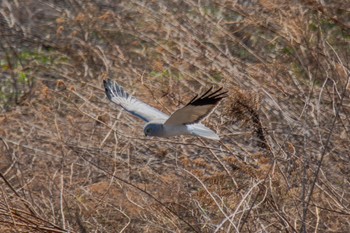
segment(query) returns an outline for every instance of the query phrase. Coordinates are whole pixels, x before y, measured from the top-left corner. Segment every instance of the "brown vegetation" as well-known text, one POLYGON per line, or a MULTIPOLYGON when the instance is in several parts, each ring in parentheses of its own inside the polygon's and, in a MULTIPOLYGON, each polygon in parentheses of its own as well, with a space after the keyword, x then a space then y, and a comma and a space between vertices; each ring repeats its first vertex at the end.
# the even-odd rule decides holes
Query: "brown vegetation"
POLYGON ((350 33, 349 1, 275 1, 271 0, 223 1, 165 1, 51 0, 45 1, 27 0, 17 1, 1 0, 0 5, 0 165, 0 232, 348 232, 350 228, 350 114, 349 83, 350 33), (101 82, 106 77, 114 79, 137 97, 169 114, 208 86, 223 86, 230 94, 204 123, 221 135, 222 141, 218 142, 192 137, 180 137, 165 139, 144 137, 142 130, 143 123, 107 101, 101 82))

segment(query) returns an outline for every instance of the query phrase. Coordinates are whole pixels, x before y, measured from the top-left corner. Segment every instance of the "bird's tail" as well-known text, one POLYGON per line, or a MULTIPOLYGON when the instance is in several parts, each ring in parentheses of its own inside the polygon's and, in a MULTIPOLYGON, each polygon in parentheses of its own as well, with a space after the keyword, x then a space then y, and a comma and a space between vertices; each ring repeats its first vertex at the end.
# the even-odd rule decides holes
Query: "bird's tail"
POLYGON ((194 135, 210 139, 215 140, 220 140, 219 136, 213 131, 210 129, 201 124, 194 124, 196 125, 192 125, 192 128, 191 133, 194 135))

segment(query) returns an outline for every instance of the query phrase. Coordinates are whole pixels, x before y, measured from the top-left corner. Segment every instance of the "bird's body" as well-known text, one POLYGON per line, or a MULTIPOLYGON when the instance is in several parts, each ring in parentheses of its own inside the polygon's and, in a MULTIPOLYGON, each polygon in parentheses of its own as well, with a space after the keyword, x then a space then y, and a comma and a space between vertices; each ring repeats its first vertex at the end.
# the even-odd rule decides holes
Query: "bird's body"
POLYGON ((220 100, 225 97, 226 92, 220 92, 221 88, 211 93, 211 89, 199 97, 195 97, 185 106, 177 110, 170 116, 136 99, 125 92, 121 86, 110 80, 104 80, 104 84, 107 97, 113 102, 119 105, 129 112, 147 122, 147 123, 144 127, 144 133, 146 136, 169 137, 183 135, 193 135, 215 140, 220 140, 219 136, 214 132, 199 122, 204 118, 211 113, 220 100))
POLYGON ((146 136, 151 136, 166 137, 170 137, 180 135, 184 135, 189 134, 189 132, 187 126, 188 125, 164 125, 164 122, 166 121, 159 122, 161 121, 154 121, 146 124, 144 128, 144 132, 146 136))
POLYGON ((146 136, 168 137, 176 136, 181 135, 189 135, 200 136, 215 140, 219 140, 219 138, 217 134, 208 128, 201 124, 181 125, 164 125, 164 120, 162 121, 155 121, 147 123, 144 128, 144 132, 146 136))

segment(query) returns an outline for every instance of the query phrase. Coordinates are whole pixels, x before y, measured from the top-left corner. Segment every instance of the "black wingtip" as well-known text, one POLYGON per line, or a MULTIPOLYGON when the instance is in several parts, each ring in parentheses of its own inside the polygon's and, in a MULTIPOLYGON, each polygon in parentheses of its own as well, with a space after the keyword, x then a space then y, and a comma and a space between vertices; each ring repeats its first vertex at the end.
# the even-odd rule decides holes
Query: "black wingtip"
POLYGON ((105 88, 105 92, 109 100, 112 100, 113 97, 117 97, 117 96, 125 98, 129 98, 129 94, 126 92, 125 92, 123 88, 114 81, 113 81, 110 79, 105 79, 107 80, 103 80, 103 83, 105 88))
POLYGON ((111 87, 111 80, 109 79, 105 80, 103 80, 103 82, 105 90, 106 95, 109 100, 111 100, 112 97, 111 92, 112 92, 111 87))
POLYGON ((210 87, 208 90, 198 97, 197 98, 197 94, 187 105, 193 105, 197 106, 204 105, 216 105, 219 101, 228 96, 228 94, 227 96, 228 91, 222 91, 223 87, 221 87, 213 91, 212 92, 213 87, 210 87))

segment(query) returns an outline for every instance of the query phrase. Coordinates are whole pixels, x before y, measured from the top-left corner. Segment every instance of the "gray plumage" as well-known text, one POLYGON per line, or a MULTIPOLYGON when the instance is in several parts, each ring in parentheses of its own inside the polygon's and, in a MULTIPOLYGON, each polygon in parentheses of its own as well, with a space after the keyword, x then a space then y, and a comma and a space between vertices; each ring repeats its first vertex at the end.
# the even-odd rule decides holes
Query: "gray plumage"
POLYGON ((225 91, 220 88, 214 91, 213 92, 211 87, 207 92, 199 96, 195 96, 187 105, 179 109, 169 116, 166 114, 150 106, 128 94, 124 89, 115 82, 109 79, 103 81, 107 97, 111 101, 120 106, 130 113, 138 117, 147 122, 147 123, 144 127, 144 133, 146 136, 169 137, 181 135, 193 135, 215 140, 220 140, 219 136, 214 132, 199 122, 209 115, 220 101, 222 99, 227 96, 225 91))

